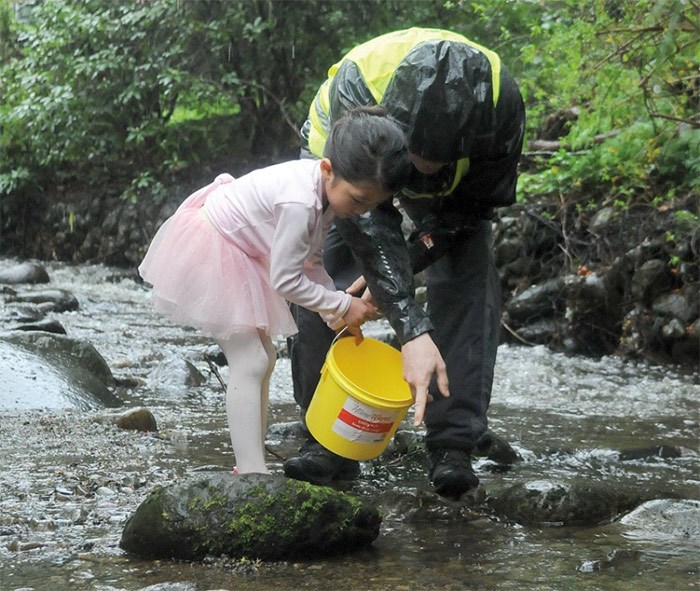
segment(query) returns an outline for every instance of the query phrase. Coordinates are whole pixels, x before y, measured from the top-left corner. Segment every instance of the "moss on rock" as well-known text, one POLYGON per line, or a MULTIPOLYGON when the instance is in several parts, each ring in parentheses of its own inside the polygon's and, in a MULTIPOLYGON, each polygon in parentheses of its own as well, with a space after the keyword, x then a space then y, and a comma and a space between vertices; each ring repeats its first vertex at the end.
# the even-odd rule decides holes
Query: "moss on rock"
POLYGON ((337 554, 369 545, 378 537, 381 517, 377 509, 352 496, 327 487, 320 487, 276 476, 253 474, 235 476, 226 474, 202 477, 165 488, 156 489, 139 507, 125 525, 120 546, 131 553, 146 557, 200 559, 207 555, 255 558, 274 560, 337 554))

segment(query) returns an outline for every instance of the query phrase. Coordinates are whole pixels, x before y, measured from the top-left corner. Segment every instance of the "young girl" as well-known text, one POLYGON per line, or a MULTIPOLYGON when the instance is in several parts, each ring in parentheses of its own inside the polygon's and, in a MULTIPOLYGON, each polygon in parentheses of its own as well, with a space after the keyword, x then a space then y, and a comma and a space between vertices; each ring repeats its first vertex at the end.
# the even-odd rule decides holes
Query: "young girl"
POLYGON ((332 330, 347 326, 350 333, 361 336, 360 325, 377 311, 371 303, 336 289, 322 262, 322 244, 333 218, 362 215, 396 192, 410 165, 403 132, 377 106, 354 110, 332 127, 322 160, 296 160, 257 170, 236 179, 227 174, 219 175, 213 183, 192 194, 158 230, 138 270, 145 281, 153 286, 154 307, 177 323, 197 328, 217 341, 227 359, 229 370, 226 404, 228 424, 239 473, 256 472, 267 473, 264 450, 270 377, 277 357, 271 338, 277 335, 285 337, 298 332, 285 300, 319 313, 332 330))

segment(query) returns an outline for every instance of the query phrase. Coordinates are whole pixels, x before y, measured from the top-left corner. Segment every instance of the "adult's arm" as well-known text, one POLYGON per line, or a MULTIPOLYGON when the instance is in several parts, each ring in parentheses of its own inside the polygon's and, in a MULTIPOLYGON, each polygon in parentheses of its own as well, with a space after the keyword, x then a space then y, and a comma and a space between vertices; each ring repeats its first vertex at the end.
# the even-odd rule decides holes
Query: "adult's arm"
POLYGON ((388 202, 363 215, 351 218, 337 218, 335 222, 337 230, 350 247, 355 257, 360 261, 367 284, 375 300, 396 333, 399 341, 403 344, 420 335, 433 329, 432 323, 423 309, 415 300, 413 274, 411 263, 401 227, 401 214, 388 202))

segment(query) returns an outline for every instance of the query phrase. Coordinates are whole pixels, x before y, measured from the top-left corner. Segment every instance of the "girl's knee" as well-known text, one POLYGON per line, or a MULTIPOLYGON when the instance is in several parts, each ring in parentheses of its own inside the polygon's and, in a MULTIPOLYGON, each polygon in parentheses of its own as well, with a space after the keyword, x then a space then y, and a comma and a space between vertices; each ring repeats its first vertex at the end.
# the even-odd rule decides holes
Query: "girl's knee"
POLYGON ((262 378, 274 369, 276 357, 272 352, 274 348, 270 340, 269 346, 256 331, 242 333, 238 333, 227 340, 218 342, 227 360, 229 367, 230 375, 245 375, 262 378))

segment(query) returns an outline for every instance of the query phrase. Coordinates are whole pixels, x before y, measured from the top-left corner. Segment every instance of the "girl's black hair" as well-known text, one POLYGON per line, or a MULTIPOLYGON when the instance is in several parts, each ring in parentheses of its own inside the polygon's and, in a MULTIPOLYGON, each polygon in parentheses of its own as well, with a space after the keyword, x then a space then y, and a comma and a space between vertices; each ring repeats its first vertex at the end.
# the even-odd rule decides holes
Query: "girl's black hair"
POLYGON ((408 145, 403 131, 386 116, 386 112, 380 105, 354 108, 337 121, 332 127, 325 144, 324 156, 330 160, 334 174, 351 183, 371 183, 395 193, 404 186, 411 169, 408 153, 408 145))

